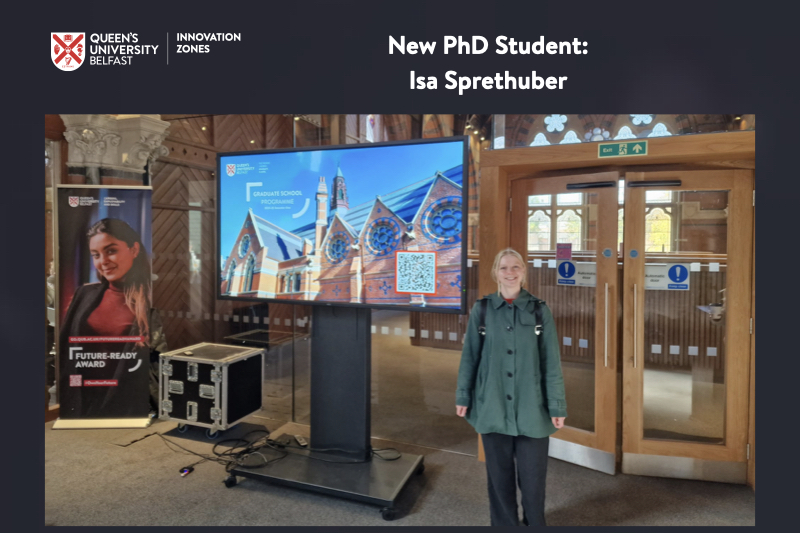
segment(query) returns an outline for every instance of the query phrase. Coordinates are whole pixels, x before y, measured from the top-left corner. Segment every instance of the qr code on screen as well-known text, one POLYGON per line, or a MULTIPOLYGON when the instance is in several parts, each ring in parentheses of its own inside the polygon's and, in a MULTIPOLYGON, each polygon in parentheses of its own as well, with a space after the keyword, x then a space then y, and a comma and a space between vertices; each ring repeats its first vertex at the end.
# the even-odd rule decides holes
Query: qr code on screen
POLYGON ((78 387, 82 386, 82 376, 80 375, 70 375, 69 378, 69 383, 70 387, 78 387))
POLYGON ((435 294, 436 290, 436 252, 398 252, 396 263, 396 292, 401 293, 412 293, 435 294))

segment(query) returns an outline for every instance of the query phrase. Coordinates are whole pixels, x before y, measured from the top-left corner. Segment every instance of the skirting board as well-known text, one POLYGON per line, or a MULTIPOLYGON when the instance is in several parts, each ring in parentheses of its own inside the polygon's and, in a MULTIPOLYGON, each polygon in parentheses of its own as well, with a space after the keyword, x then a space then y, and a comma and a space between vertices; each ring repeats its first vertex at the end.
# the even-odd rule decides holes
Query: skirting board
POLYGON ((739 484, 745 484, 747 479, 747 462, 739 462, 716 461, 691 458, 641 454, 623 453, 622 472, 626 474, 661 477, 710 481, 739 484))
POLYGON ((549 443, 549 456, 567 462, 579 465, 611 475, 615 475, 616 471, 616 460, 614 454, 555 438, 551 437, 549 443))

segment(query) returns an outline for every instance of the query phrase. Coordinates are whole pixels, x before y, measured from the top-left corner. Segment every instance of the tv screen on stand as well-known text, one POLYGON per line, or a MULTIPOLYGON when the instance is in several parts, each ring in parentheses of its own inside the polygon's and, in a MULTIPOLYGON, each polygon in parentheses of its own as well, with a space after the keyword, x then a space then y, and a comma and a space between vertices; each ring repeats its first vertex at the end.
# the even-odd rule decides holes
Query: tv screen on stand
POLYGON ((218 246, 217 297, 224 299, 456 313, 465 313, 466 238, 468 137, 451 137, 430 140, 229 153, 218 154, 218 246))

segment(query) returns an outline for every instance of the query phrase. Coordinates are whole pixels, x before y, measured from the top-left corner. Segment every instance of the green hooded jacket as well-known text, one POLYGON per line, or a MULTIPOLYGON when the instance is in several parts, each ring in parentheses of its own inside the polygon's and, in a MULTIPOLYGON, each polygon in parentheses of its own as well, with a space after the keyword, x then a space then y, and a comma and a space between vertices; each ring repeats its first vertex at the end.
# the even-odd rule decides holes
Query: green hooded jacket
POLYGON ((515 436, 520 435, 536 438, 549 436, 556 431, 550 417, 567 417, 564 383, 560 360, 559 342, 552 313, 545 303, 523 289, 511 306, 497 293, 489 295, 485 321, 486 331, 482 353, 479 353, 480 343, 479 325, 480 300, 476 302, 471 311, 459 369, 455 404, 469 407, 465 419, 480 433, 497 433, 515 436), (537 301, 542 307, 543 328, 540 337, 535 334, 536 319, 533 312, 537 301))

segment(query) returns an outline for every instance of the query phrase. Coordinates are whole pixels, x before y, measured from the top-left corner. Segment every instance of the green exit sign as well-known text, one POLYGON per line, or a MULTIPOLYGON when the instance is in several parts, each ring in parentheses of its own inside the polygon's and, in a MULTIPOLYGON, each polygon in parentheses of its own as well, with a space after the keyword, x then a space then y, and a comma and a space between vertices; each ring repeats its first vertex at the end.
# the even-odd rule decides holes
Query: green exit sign
POLYGON ((647 141, 632 141, 630 142, 607 143, 598 145, 598 158, 615 157, 625 157, 647 155, 647 141))

